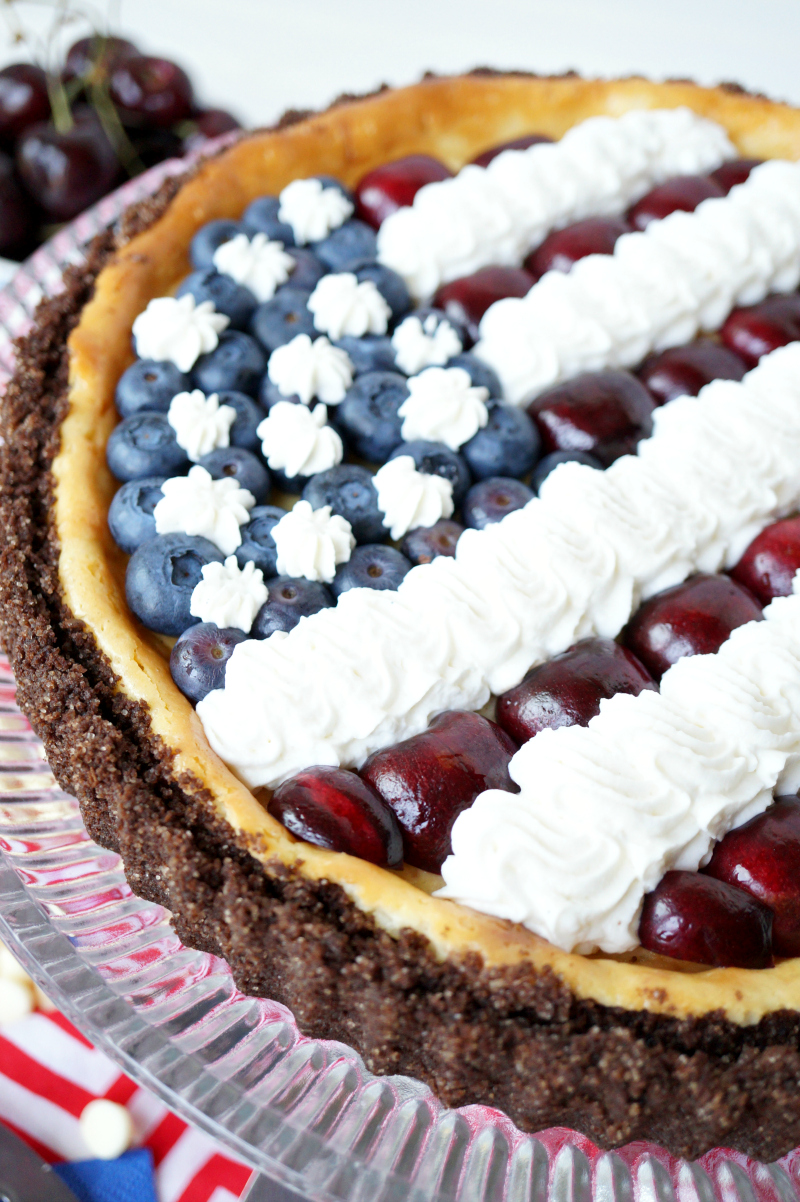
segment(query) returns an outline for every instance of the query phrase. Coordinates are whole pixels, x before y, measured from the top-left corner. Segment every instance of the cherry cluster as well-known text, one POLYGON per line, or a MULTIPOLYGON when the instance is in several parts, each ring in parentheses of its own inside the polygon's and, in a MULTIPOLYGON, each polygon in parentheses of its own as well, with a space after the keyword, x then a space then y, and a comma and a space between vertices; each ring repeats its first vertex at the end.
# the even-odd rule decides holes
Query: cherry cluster
POLYGON ((17 259, 29 254, 51 231, 51 225, 70 220, 127 178, 165 159, 183 154, 205 140, 239 127, 236 119, 228 111, 198 107, 188 75, 175 62, 142 54, 134 44, 122 38, 93 36, 79 40, 70 48, 60 72, 47 74, 41 67, 21 61, 0 70, 0 255, 17 259))

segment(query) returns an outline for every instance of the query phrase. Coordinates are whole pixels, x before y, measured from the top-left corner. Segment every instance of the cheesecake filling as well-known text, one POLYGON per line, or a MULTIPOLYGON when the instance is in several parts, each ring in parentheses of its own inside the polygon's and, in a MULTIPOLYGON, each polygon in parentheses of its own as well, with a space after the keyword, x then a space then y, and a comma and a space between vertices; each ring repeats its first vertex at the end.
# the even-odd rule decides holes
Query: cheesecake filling
POLYGON ((523 298, 506 298, 492 304, 483 317, 475 353, 499 375, 507 402, 522 406, 549 387, 585 371, 636 366, 648 352, 687 343, 699 332, 718 329, 734 307, 758 302, 771 292, 792 292, 800 280, 800 164, 774 160, 757 167, 725 197, 706 199, 692 212, 676 212, 638 232, 621 235, 612 255, 591 255, 579 260, 569 272, 548 271, 523 298))
POLYGON ((788 793, 800 786, 800 572, 792 596, 775 600, 764 610, 764 620, 739 626, 716 654, 684 657, 663 675, 659 692, 617 695, 600 703, 600 712, 588 725, 541 731, 513 756, 508 770, 521 792, 485 791, 455 820, 451 854, 441 867, 446 886, 436 895, 454 899, 482 912, 520 923, 565 951, 622 953, 636 947, 643 898, 670 869, 696 870, 709 860, 715 841, 768 807, 776 790, 788 793))
POLYGON ((641 599, 699 570, 714 571, 735 561, 760 528, 800 505, 800 343, 770 353, 741 383, 717 382, 656 412, 653 436, 602 474, 580 464, 561 465, 544 483, 540 497, 483 531, 469 530, 460 537, 454 558, 440 557, 409 572, 396 592, 352 589, 336 605, 301 621, 291 632, 237 645, 227 667, 225 688, 209 693, 196 707, 212 747, 250 787, 274 786, 309 764, 361 765, 371 752, 422 731, 435 714, 450 709, 476 709, 519 682, 527 670, 589 635, 616 636, 641 599))
POLYGON ((595 116, 573 127, 556 144, 539 144, 523 151, 505 150, 485 168, 468 164, 455 177, 426 185, 417 192, 412 205, 398 210, 382 223, 378 236, 378 260, 402 275, 416 300, 427 298, 442 284, 490 265, 518 265, 550 232, 590 216, 617 216, 657 184, 674 175, 706 173, 737 154, 723 128, 682 106, 671 110, 635 110, 616 118, 595 116))

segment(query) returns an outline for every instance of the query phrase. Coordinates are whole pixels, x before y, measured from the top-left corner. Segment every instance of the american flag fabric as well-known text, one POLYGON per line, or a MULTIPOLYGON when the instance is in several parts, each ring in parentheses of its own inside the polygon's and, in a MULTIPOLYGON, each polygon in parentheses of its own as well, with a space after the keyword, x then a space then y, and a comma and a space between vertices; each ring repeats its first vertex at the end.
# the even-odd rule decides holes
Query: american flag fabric
POLYGON ((156 1192, 159 1202, 236 1202, 246 1190, 252 1171, 232 1158, 212 1138, 185 1123, 153 1095, 126 1077, 106 1055, 93 1047, 61 1014, 37 1012, 0 1028, 0 1122, 14 1132, 49 1163, 90 1157, 80 1136, 79 1119, 84 1107, 97 1097, 125 1105, 133 1121, 136 1145, 149 1148, 153 1156, 156 1192))

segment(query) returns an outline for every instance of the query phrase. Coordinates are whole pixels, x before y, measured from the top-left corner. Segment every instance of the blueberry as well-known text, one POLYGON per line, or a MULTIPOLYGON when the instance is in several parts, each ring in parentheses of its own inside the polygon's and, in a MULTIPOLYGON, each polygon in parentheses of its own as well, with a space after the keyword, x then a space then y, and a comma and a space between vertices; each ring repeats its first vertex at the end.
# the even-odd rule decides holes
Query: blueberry
POLYGON ((251 236, 260 232, 266 234, 269 240, 280 240, 286 247, 294 247, 294 236, 292 228, 287 224, 279 221, 278 216, 280 201, 278 197, 270 196, 263 196, 253 201, 244 212, 242 221, 245 231, 251 236))
POLYGON ((257 428, 265 416, 264 410, 250 397, 243 393, 234 391, 226 391, 218 394, 219 405, 229 405, 236 410, 236 417, 230 429, 230 445, 259 452, 261 443, 257 433, 257 428))
POLYGON ((398 372, 400 370, 395 363, 395 353, 390 336, 366 335, 360 337, 345 335, 334 344, 345 350, 353 363, 356 376, 367 372, 380 371, 398 372))
POLYGON ((543 457, 537 465, 531 477, 530 484, 534 492, 538 493, 544 480, 561 462, 577 462, 599 470, 603 470, 603 466, 600 461, 587 452, 562 450, 553 452, 543 457))
POLYGON ((470 488, 463 504, 463 517, 465 525, 477 529, 481 529, 504 518, 507 514, 523 507, 534 497, 533 491, 520 481, 512 478, 492 477, 481 480, 470 488))
POLYGON ((358 377, 333 415, 333 421, 355 453, 370 462, 383 463, 402 440, 401 432, 402 420, 398 415, 398 410, 409 394, 405 377, 396 372, 368 372, 358 377))
POLYGON ((257 307, 251 320, 250 329, 261 344, 270 353, 278 347, 284 345, 300 334, 307 334, 313 339, 319 335, 314 325, 312 315, 306 306, 311 292, 287 285, 278 291, 273 298, 257 307))
POLYGON ((332 187, 337 189, 344 197, 352 203, 354 203, 353 193, 339 180, 335 177, 330 175, 320 174, 312 178, 318 179, 324 188, 332 187))
POLYGON ((182 281, 176 292, 178 297, 188 294, 193 295, 197 304, 211 300, 217 311, 229 316, 231 329, 242 329, 247 325, 257 305, 256 299, 252 292, 238 283, 230 276, 216 271, 212 266, 192 273, 182 281))
POLYGON ((106 453, 108 465, 113 474, 121 481, 133 480, 153 476, 168 477, 183 474, 189 467, 186 452, 178 445, 175 434, 165 414, 145 411, 125 419, 112 432, 107 442, 106 453))
POLYGON ((365 223, 357 219, 351 219, 333 231, 324 239, 314 244, 314 252, 331 272, 347 272, 354 263, 360 264, 365 260, 374 261, 377 257, 377 240, 375 231, 365 223))
POLYGON ((403 443, 394 449, 388 459, 394 459, 401 455, 410 455, 414 460, 417 470, 429 474, 436 474, 451 482, 453 489, 453 502, 455 507, 459 507, 466 494, 471 482, 471 476, 467 465, 462 456, 442 443, 423 440, 417 440, 403 443))
POLYGON ((465 528, 457 522, 450 519, 441 519, 430 527, 417 527, 407 533, 401 545, 402 553, 415 565, 431 562, 435 558, 441 556, 453 557, 458 539, 465 528))
POLYGON ((405 576, 412 566, 411 562, 399 551, 392 547, 381 544, 369 544, 356 547, 353 552, 349 561, 339 566, 330 587, 335 596, 354 588, 368 588, 380 590, 396 590, 405 576))
POLYGON ((240 528, 242 541, 235 553, 238 563, 243 568, 248 561, 253 561, 262 572, 265 579, 277 575, 277 550, 272 533, 274 527, 288 511, 275 505, 255 506, 250 512, 249 522, 240 528))
POLYGON ((541 443, 537 429, 533 421, 524 410, 491 400, 487 405, 488 413, 488 423, 460 448, 460 452, 466 460, 475 479, 480 480, 490 477, 523 477, 531 470, 539 455, 541 443))
POLYGON ((141 411, 167 412, 172 398, 177 394, 191 389, 190 377, 181 372, 175 365, 168 361, 137 360, 122 375, 117 385, 115 396, 116 407, 122 417, 127 418, 141 411))
POLYGON ((155 506, 162 497, 161 486, 165 478, 159 475, 130 481, 122 486, 113 497, 108 514, 108 525, 113 538, 122 551, 131 555, 142 543, 155 537, 157 533, 153 513, 155 506))
POLYGON ((351 264, 349 270, 355 274, 359 282, 372 281, 388 304, 392 312, 392 320, 397 321, 409 312, 412 302, 405 282, 399 274, 376 262, 364 262, 351 264))
POLYGON ((245 232, 242 223, 226 219, 218 219, 210 222, 200 228, 194 236, 190 245, 190 256, 193 266, 197 269, 201 269, 213 267, 213 256, 220 245, 234 238, 237 234, 245 232))
POLYGON ((259 382, 266 369, 266 356, 256 340, 243 332, 226 330, 220 335, 217 349, 199 357, 193 370, 193 378, 197 387, 207 394, 225 391, 240 391, 252 396, 256 395, 259 382))
POLYGON ((378 505, 377 492, 373 484, 371 473, 364 467, 354 464, 342 464, 319 473, 310 478, 303 491, 303 499, 308 501, 315 510, 329 505, 333 513, 341 515, 351 524, 353 534, 358 543, 374 543, 386 538, 387 530, 383 523, 383 514, 378 505))
POLYGON ((212 562, 223 563, 224 556, 215 545, 205 538, 176 533, 158 536, 142 544, 133 554, 128 563, 126 575, 126 597, 130 609, 148 629, 175 637, 199 620, 189 613, 192 591, 202 579, 202 567, 212 562))
POLYGON ((269 378, 268 374, 265 374, 261 382, 259 390, 259 400, 262 407, 268 411, 276 404, 280 402, 287 402, 297 404, 302 403, 298 394, 293 394, 289 396, 284 395, 274 383, 269 378))
POLYGON ((240 487, 249 490, 255 498, 257 504, 263 504, 268 498, 270 487, 270 475, 263 463, 254 453, 245 449, 231 446, 218 448, 205 455, 200 461, 200 465, 206 469, 214 479, 232 478, 236 480, 240 487))
POLYGON ((455 356, 448 361, 447 367, 460 367, 467 371, 472 381, 473 386, 487 387, 490 398, 502 399, 503 395, 502 385, 496 372, 470 352, 466 352, 455 356))
POLYGON ((293 287, 311 292, 327 270, 325 265, 314 252, 306 248, 291 248, 286 251, 295 261, 295 266, 290 275, 289 281, 280 287, 293 287))
POLYGON ((275 577, 266 581, 269 592, 268 600, 257 613, 251 631, 250 638, 264 639, 277 631, 290 631, 302 617, 309 616, 334 604, 331 594, 324 584, 303 578, 275 577))
POLYGON ((174 644, 170 656, 170 669, 175 685, 195 704, 212 691, 224 687, 226 667, 236 645, 249 637, 238 628, 219 628, 213 623, 198 623, 185 630, 174 644))

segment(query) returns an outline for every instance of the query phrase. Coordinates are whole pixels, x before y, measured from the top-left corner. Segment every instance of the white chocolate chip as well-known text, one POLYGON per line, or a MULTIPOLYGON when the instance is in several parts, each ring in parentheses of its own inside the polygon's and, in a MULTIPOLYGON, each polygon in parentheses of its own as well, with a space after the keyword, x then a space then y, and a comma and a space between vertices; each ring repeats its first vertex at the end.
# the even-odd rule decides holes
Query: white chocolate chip
POLYGON ((81 1134, 88 1149, 96 1157, 102 1159, 115 1159, 130 1147, 133 1137, 133 1126, 130 1114, 122 1105, 103 1099, 97 1099, 87 1104, 82 1113, 79 1122, 81 1134))
POLYGON ((32 988, 26 982, 5 978, 0 978, 0 1027, 13 1023, 31 1014, 34 1008, 34 996, 32 988))

